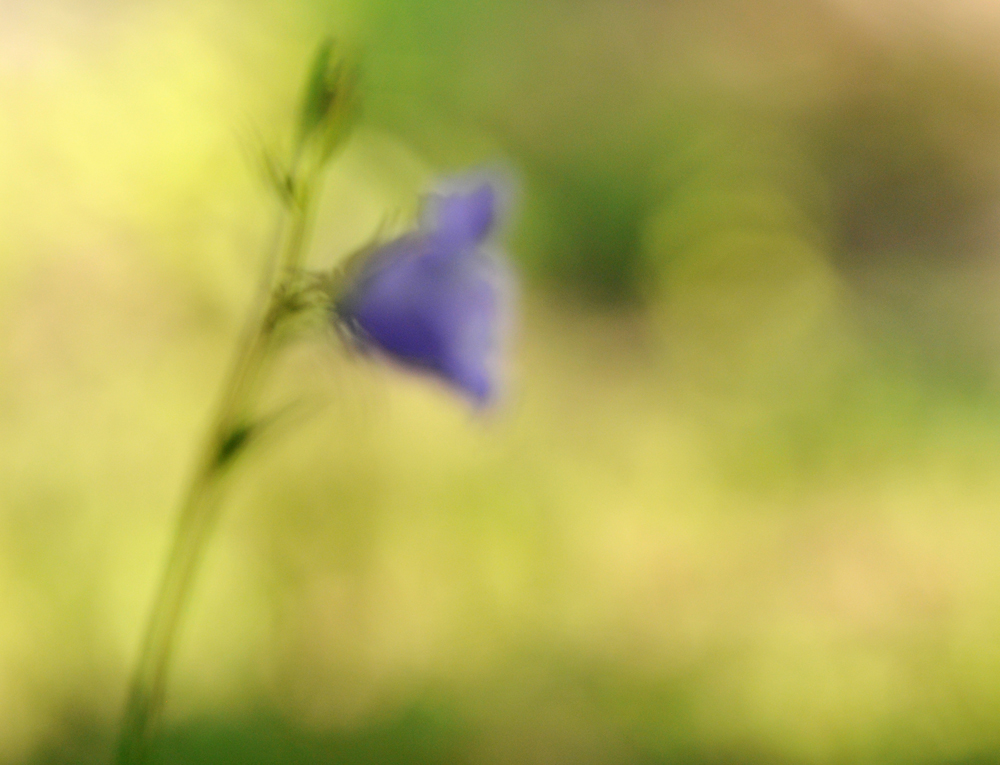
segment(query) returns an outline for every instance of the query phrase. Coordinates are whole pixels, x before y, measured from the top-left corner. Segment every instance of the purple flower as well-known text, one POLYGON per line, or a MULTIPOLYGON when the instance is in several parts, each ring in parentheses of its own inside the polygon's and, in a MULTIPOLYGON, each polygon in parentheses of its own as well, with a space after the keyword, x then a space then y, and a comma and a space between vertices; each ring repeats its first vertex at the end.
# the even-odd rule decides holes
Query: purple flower
POLYGON ((429 197, 420 226, 413 232, 377 248, 361 264, 334 305, 334 313, 350 333, 356 345, 365 350, 377 350, 404 365, 429 372, 467 395, 478 407, 492 402, 498 390, 498 356, 508 320, 511 280, 501 256, 489 247, 488 240, 499 218, 500 199, 496 183, 480 179, 455 183, 450 191, 429 197))

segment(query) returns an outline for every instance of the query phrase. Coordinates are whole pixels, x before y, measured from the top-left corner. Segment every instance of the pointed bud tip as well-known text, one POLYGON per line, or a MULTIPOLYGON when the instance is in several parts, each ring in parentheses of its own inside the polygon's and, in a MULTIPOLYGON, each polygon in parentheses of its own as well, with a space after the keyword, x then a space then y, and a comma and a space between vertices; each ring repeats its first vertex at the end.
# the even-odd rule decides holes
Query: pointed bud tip
POLYGON ((298 140, 300 150, 310 144, 316 144, 322 161, 326 160, 346 135, 352 113, 356 106, 356 88, 357 70, 354 62, 347 56, 339 52, 333 38, 327 38, 319 45, 307 78, 299 114, 299 131, 298 140))

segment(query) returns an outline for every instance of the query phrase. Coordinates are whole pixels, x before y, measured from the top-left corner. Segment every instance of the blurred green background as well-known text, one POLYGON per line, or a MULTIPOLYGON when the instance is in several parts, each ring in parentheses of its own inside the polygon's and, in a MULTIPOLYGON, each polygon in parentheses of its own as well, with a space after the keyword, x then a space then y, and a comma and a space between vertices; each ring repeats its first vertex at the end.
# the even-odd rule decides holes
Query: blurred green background
POLYGON ((253 164, 259 148, 283 146, 312 51, 330 32, 361 51, 365 108, 356 133, 328 177, 310 259, 320 269, 413 210, 416 195, 440 174, 483 163, 507 163, 520 177, 519 212, 504 238, 524 282, 507 398, 497 411, 480 418, 431 382, 343 356, 332 336, 301 343, 287 358, 272 392, 323 404, 300 428, 279 435, 233 476, 228 507, 203 569, 170 684, 159 763, 1000 763, 1000 55, 1000 14, 985 0, 935 6, 915 0, 358 0, 270 3, 253 0, 0 0, 0 763, 104 763, 112 747, 127 678, 194 453, 250 297, 276 211, 253 164))

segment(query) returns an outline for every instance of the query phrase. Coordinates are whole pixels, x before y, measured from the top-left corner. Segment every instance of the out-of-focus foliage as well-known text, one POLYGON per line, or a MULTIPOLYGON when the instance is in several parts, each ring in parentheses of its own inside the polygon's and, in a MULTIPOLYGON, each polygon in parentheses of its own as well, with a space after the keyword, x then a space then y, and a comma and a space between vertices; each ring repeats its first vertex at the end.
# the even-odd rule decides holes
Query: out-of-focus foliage
POLYGON ((301 401, 302 421, 259 442, 246 467, 233 472, 229 507, 205 566, 171 683, 161 762, 983 763, 1000 758, 1000 447, 1000 278, 997 221, 1000 79, 960 33, 903 35, 871 21, 886 4, 687 2, 380 0, 366 3, 0 2, 0 601, 0 763, 104 762, 115 730, 127 675, 190 463, 267 246, 275 201, 255 174, 262 148, 289 149, 309 53, 329 33, 360 51, 360 123, 330 172, 310 256, 318 269, 414 216, 416 193, 440 172, 501 159, 520 171, 519 223, 507 241, 525 276, 512 397, 494 416, 478 419, 430 382, 343 356, 330 336, 292 349, 270 395, 301 401))

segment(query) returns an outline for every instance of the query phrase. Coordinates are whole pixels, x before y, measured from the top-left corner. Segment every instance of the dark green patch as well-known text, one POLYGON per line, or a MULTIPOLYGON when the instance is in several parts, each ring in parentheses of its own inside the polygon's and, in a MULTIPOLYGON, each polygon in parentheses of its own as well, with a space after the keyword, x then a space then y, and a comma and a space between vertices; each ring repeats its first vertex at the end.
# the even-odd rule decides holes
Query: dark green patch
POLYGON ((220 443, 217 451, 216 464, 220 467, 228 465, 247 445, 254 429, 252 425, 246 424, 241 424, 234 427, 227 436, 220 443))

